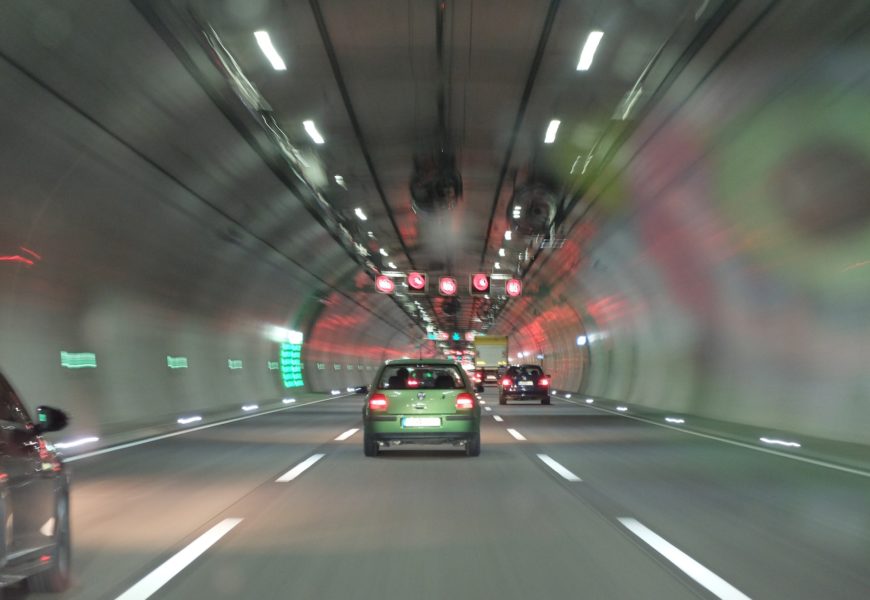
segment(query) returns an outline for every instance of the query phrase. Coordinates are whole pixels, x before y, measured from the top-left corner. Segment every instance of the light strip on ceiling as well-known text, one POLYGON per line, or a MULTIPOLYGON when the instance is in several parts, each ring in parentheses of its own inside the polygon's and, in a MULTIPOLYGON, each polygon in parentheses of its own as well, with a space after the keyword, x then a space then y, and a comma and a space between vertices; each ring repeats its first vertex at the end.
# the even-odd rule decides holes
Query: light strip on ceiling
POLYGON ((260 48, 275 70, 283 71, 286 70, 286 66, 283 60, 274 47, 267 31, 257 31, 254 34, 260 48))
POLYGON ((322 144, 326 141, 324 139, 317 129, 315 123, 311 120, 307 120, 303 122, 304 128, 313 141, 317 144, 322 144))
POLYGON ((599 31, 591 31, 588 36, 582 50, 577 67, 577 71, 586 71, 590 69, 595 53, 603 36, 603 32, 599 31))
POLYGON ((367 216, 366 216, 361 208, 357 207, 354 211, 356 215, 360 220, 365 221, 367 220, 367 216))
POLYGON ((557 132, 559 128, 560 124, 560 120, 554 120, 551 120, 546 131, 544 142, 546 144, 551 144, 555 142, 557 132))

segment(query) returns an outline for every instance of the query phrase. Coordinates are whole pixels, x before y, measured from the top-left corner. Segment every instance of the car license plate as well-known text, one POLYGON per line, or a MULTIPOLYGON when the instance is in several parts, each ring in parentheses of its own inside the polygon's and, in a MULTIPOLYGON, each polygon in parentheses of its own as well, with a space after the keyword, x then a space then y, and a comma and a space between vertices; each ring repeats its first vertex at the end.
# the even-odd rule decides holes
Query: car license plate
POLYGON ((529 381, 520 381, 519 384, 521 386, 533 386, 534 384, 533 382, 529 381))
POLYGON ((490 375, 485 378, 488 380, 496 380, 496 377, 492 375, 490 375))
POLYGON ((438 417, 405 417, 402 421, 402 427, 439 427, 441 424, 441 419, 438 417))

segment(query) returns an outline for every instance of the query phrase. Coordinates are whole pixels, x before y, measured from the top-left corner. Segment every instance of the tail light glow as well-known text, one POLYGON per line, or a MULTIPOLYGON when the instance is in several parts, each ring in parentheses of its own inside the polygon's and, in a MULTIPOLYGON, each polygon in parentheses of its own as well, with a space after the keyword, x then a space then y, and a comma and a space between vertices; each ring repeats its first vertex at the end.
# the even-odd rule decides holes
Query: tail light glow
POLYGON ((502 383, 502 386, 506 387, 510 386, 512 382, 511 381, 509 378, 504 378, 501 383, 502 383))
POLYGON ((420 386, 420 381, 416 379, 411 378, 407 380, 407 386, 410 388, 416 388, 420 386))
POLYGON ((386 410, 388 406, 388 402, 386 396, 380 393, 375 393, 370 397, 369 402, 369 410, 386 410))
POLYGON ((455 406, 457 410, 463 410, 472 409, 474 404, 473 396, 466 392, 462 392, 456 396, 455 406))
POLYGON ((541 378, 540 378, 538 383, 542 386, 549 386, 549 379, 545 377, 541 378))

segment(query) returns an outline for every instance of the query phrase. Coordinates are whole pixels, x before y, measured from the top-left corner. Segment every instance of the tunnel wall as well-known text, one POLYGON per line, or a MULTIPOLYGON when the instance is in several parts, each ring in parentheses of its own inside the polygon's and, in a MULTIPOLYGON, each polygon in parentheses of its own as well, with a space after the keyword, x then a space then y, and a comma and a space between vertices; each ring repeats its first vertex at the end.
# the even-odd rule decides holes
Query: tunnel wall
MULTIPOLYGON (((321 380, 307 363, 304 388, 285 389, 275 365, 280 350, 270 333, 277 325, 312 333, 314 317, 304 309, 315 298, 330 295, 353 262, 243 140, 130 5, 103 4, 105 21, 117 24, 88 36, 71 35, 85 23, 73 23, 63 40, 42 40, 28 15, 10 10, 0 25, 0 116, 0 207, 0 320, 0 367, 30 407, 47 403, 69 411, 72 421, 66 437, 78 433, 101 434, 152 423, 165 423, 184 413, 239 409, 242 404, 274 401, 299 389, 319 391, 361 383, 360 373, 321 380), (65 368, 60 353, 95 354, 96 367, 65 368), (186 359, 186 368, 170 368, 169 357, 186 359), (110 46, 118 49, 111 57, 94 50, 110 46), (100 36, 116 36, 121 41, 101 43, 100 36)), ((389 303, 341 339, 344 352, 331 363, 375 365, 385 357, 358 350, 393 340, 400 349, 404 339, 383 322, 398 321, 399 310, 389 303)), ((311 357, 316 362, 316 335, 311 357)), ((302 357, 308 361, 308 339, 302 357)))
MULTIPOLYGON (((855 4, 833 12, 821 4, 783 4, 753 24, 726 23, 644 118, 613 164, 586 196, 592 204, 584 230, 572 229, 569 242, 580 256, 569 279, 555 288, 584 317, 584 329, 600 335, 587 346, 589 366, 583 385, 570 389, 663 409, 843 441, 870 443, 870 368, 870 261, 870 136, 870 66, 865 59, 870 47, 865 23, 855 4), (728 49, 738 31, 747 33, 728 49)), ((552 351, 563 356, 581 350, 567 338, 552 351)), ((538 305, 542 315, 555 305, 553 292, 538 305)), ((557 382, 573 382, 571 373, 558 366, 557 382)), ((550 264, 549 279, 559 281, 559 270, 550 264)))

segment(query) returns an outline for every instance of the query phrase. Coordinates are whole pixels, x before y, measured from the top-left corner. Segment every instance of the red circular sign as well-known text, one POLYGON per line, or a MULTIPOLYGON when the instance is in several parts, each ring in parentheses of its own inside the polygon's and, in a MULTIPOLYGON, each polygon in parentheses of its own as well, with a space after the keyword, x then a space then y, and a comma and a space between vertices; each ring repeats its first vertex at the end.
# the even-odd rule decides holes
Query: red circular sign
POLYGON ((375 285, 376 283, 376 288, 379 292, 384 293, 390 294, 394 292, 395 286, 391 278, 384 275, 380 275, 376 277, 375 285))
POLYGON ((455 295, 457 291, 457 285, 455 279, 448 277, 442 277, 439 281, 439 286, 440 292, 444 295, 455 295))
POLYGON ((421 290, 425 287, 426 281, 425 277, 420 273, 416 272, 412 272, 408 274, 407 280, 408 286, 412 289, 417 290, 421 290))
POLYGON ((476 291, 484 292, 487 291, 489 287, 489 278, 486 274, 482 274, 478 273, 473 275, 472 280, 472 284, 476 291))

